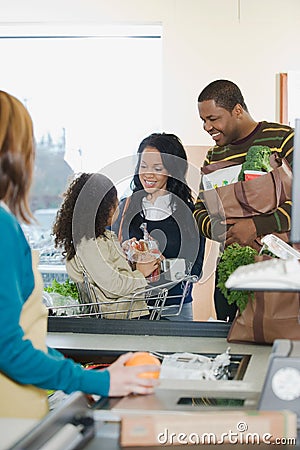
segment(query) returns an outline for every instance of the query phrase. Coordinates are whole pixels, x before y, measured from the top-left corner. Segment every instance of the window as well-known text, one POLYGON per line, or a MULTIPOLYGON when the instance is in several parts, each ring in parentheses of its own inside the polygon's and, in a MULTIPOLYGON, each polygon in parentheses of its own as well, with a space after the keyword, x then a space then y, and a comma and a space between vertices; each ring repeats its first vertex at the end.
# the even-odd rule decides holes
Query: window
MULTIPOLYGON (((83 30, 75 27, 71 31, 66 28, 41 30, 25 27, 7 31, 0 39, 1 64, 0 83, 2 89, 14 95, 25 103, 33 119, 37 146, 36 168, 31 200, 33 210, 44 208, 57 208, 62 200, 60 196, 65 187, 69 176, 74 172, 84 171, 95 172, 113 164, 122 158, 136 153, 139 142, 147 135, 155 131, 161 131, 162 100, 161 85, 162 76, 161 57, 161 26, 133 26, 129 27, 96 27, 83 30)), ((128 176, 119 182, 115 179, 120 196, 131 180, 128 176)))

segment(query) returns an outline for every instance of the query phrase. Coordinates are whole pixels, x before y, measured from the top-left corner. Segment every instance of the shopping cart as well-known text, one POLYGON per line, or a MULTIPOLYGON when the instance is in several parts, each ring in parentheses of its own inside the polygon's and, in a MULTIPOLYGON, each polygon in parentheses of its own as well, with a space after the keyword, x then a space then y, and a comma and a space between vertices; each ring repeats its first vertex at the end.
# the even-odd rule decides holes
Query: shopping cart
POLYGON ((171 281, 167 283, 159 285, 162 288, 169 290, 177 284, 180 283, 182 284, 182 293, 179 304, 178 301, 178 295, 171 295, 167 294, 166 301, 162 312, 160 318, 166 318, 175 316, 179 316, 181 312, 187 295, 190 289, 191 284, 193 284, 199 281, 199 277, 195 275, 186 274, 182 276, 182 277, 175 281, 171 281), (176 304, 172 304, 172 299, 176 299, 176 304))
POLYGON ((79 296, 79 303, 75 302, 62 305, 56 305, 51 303, 51 294, 44 292, 44 302, 49 310, 50 315, 73 317, 93 317, 103 319, 138 319, 146 318, 149 320, 158 320, 172 316, 176 316, 180 314, 187 293, 189 289, 190 284, 198 281, 198 277, 191 275, 185 275, 180 279, 156 285, 150 285, 146 289, 138 291, 127 297, 114 300, 103 301, 98 298, 97 291, 95 287, 90 281, 86 273, 83 273, 83 283, 76 283, 79 296), (183 284, 183 292, 179 304, 173 305, 166 305, 166 301, 172 299, 172 296, 168 296, 169 290, 179 282, 183 284))
POLYGON ((97 288, 90 282, 86 273, 83 273, 83 283, 77 283, 77 286, 79 294, 79 300, 84 310, 81 315, 90 315, 102 318, 140 319, 146 316, 150 320, 159 320, 164 307, 168 291, 166 288, 153 286, 140 290, 125 298, 123 297, 116 300, 100 301, 97 295, 97 288))
POLYGON ((93 317, 103 319, 139 319, 146 318, 150 320, 159 320, 163 311, 168 291, 166 288, 162 287, 149 286, 147 289, 140 290, 125 298, 121 298, 114 300, 111 299, 106 301, 100 300, 97 295, 97 291, 94 285, 90 282, 86 273, 83 273, 83 283, 76 283, 79 296, 79 302, 68 302, 64 305, 56 305, 51 300, 51 294, 44 292, 44 303, 48 309, 50 315, 66 317, 93 317))

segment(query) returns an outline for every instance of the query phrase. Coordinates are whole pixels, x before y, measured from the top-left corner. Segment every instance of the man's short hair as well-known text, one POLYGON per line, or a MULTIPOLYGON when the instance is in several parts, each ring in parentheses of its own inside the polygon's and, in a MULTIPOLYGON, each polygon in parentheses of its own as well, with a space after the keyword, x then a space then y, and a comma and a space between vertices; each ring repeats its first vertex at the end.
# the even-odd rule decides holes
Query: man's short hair
POLYGON ((240 90, 236 84, 228 80, 217 80, 212 82, 203 89, 198 98, 198 102, 202 102, 208 100, 214 100, 217 106, 221 107, 231 112, 237 104, 240 104, 247 113, 248 109, 246 105, 242 94, 240 90))

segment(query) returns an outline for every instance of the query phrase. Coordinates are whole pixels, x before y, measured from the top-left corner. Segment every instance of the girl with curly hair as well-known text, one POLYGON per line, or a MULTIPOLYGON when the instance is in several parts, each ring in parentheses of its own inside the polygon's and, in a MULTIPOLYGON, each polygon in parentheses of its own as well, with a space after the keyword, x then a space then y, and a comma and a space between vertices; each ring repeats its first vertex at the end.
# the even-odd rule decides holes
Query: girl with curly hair
POLYGON ((53 232, 55 239, 55 245, 64 249, 63 254, 66 259, 66 268, 71 280, 82 284, 84 280, 84 273, 88 276, 89 282, 93 287, 92 291, 96 294, 95 302, 100 304, 102 318, 127 318, 128 307, 132 308, 130 318, 142 316, 148 317, 148 312, 146 304, 143 300, 135 301, 133 305, 124 300, 140 290, 145 289, 147 285, 145 277, 150 275, 160 262, 154 258, 150 262, 137 263, 136 270, 133 270, 127 261, 125 255, 115 234, 107 228, 112 225, 113 218, 118 207, 117 191, 111 180, 99 173, 90 174, 84 173, 74 179, 64 195, 64 200, 58 212, 53 228, 53 232))

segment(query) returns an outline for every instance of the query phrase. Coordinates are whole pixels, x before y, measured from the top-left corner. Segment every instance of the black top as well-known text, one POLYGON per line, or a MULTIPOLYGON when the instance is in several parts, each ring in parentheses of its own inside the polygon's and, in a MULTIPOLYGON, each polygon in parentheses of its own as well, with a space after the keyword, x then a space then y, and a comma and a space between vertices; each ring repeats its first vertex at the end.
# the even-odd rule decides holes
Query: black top
MULTIPOLYGON (((193 210, 193 204, 189 204, 182 212, 181 210, 177 217, 175 213, 162 220, 147 220, 142 211, 136 213, 136 209, 131 215, 128 208, 125 214, 125 218, 127 214, 132 216, 132 220, 124 220, 122 228, 122 241, 126 240, 133 237, 137 238, 138 240, 143 238, 143 231, 140 227, 142 223, 146 223, 148 231, 154 239, 158 240, 159 249, 165 258, 183 258, 186 262, 186 272, 193 275, 200 277, 202 272, 205 244, 205 238, 198 233, 192 214, 193 210)), ((183 294, 183 286, 181 282, 169 290, 166 305, 179 305, 183 294)), ((126 199, 122 199, 119 206, 120 212, 117 220, 111 228, 118 234, 126 199)), ((192 301, 192 286, 191 284, 184 302, 187 303, 192 301)), ((162 273, 158 284, 167 282, 162 273)))

